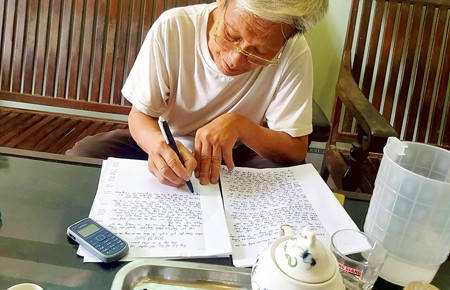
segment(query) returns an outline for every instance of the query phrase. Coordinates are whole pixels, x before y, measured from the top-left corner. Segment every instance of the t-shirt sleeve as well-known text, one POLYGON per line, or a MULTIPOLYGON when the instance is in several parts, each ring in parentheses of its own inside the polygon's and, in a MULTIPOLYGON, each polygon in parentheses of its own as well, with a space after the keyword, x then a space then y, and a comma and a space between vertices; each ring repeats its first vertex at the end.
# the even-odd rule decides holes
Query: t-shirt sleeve
POLYGON ((163 37, 166 29, 167 21, 163 21, 162 19, 158 19, 152 26, 145 39, 132 68, 121 91, 124 97, 129 101, 140 111, 151 116, 156 117, 162 114, 167 108, 167 102, 170 96, 169 73, 165 59, 166 59, 163 37))
POLYGON ((286 132, 293 137, 297 137, 307 135, 312 132, 312 103, 313 81, 313 67, 311 53, 304 37, 299 37, 295 46, 291 47, 291 51, 286 65, 276 94, 273 100, 270 104, 266 112, 266 120, 269 127, 274 130, 286 132))

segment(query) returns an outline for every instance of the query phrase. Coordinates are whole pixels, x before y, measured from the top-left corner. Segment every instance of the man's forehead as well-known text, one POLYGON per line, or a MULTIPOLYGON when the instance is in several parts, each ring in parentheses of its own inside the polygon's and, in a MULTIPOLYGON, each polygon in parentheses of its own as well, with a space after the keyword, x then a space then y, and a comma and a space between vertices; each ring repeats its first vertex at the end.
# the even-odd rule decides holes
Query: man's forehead
POLYGON ((274 37, 274 48, 278 50, 279 43, 285 40, 285 38, 282 34, 282 24, 278 23, 271 22, 258 17, 251 13, 236 9, 235 5, 230 2, 225 6, 229 7, 224 7, 226 15, 224 20, 226 25, 231 32, 236 32, 241 34, 240 37, 251 36, 255 40, 260 40, 267 43, 269 37, 274 37))

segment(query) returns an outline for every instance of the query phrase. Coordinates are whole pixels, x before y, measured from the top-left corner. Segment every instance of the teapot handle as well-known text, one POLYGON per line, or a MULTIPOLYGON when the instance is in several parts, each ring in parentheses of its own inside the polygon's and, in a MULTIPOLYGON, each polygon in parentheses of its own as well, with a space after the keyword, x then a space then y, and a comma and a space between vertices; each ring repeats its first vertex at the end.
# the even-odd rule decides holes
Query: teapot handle
POLYGON ((294 232, 291 226, 287 224, 284 224, 280 226, 279 237, 286 236, 293 236, 294 234, 294 232))

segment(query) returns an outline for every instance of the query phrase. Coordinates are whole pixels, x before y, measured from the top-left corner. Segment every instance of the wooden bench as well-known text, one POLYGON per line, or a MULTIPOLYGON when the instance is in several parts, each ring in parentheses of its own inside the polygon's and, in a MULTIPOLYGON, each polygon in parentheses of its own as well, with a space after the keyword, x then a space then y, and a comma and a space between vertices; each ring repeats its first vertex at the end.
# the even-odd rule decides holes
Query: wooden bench
MULTIPOLYGON (((0 11, 0 101, 14 101, 13 106, 0 106, 0 142, 0 146, 63 154, 79 140, 86 136, 114 129, 127 127, 125 115, 130 111, 130 103, 122 97, 120 91, 132 66, 146 34, 152 24, 164 10, 177 6, 182 6, 212 1, 163 0, 133 1, 107 0, 88 1, 74 0, 45 0, 37 1, 12 0, 1 2, 0 11), (45 105, 36 110, 14 108, 17 104, 45 105), (77 112, 108 113, 107 118, 90 117, 77 112), (68 109, 76 109, 75 113, 64 113, 68 109)), ((309 139, 313 141, 326 142, 330 129, 328 119, 314 102, 314 132, 309 139)))

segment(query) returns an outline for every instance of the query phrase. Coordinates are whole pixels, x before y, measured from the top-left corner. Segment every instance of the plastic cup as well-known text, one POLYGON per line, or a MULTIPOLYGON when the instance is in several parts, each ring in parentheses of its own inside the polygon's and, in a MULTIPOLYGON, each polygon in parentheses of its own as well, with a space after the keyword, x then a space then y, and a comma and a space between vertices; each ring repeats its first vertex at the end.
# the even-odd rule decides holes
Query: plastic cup
POLYGON ((371 236, 361 231, 349 229, 344 229, 334 233, 331 238, 331 250, 337 259, 340 272, 346 289, 357 290, 371 290, 378 276, 382 266, 387 256, 387 252, 380 242, 371 236))

